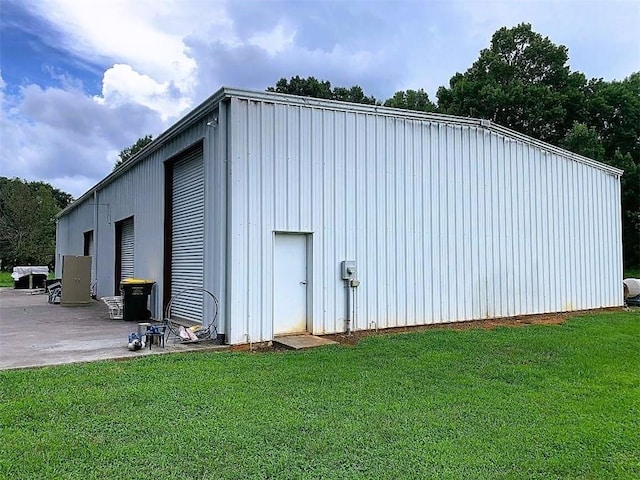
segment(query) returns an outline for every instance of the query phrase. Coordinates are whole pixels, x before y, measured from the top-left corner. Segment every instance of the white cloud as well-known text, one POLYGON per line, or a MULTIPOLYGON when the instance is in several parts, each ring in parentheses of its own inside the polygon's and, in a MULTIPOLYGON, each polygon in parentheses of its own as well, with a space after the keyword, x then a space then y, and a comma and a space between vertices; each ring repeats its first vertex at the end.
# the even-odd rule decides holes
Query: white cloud
POLYGON ((116 159, 115 152, 132 143, 139 137, 147 133, 157 134, 163 127, 159 115, 146 107, 129 103, 114 108, 99 104, 79 91, 67 91, 57 88, 42 88, 36 85, 30 85, 21 89, 19 95, 11 96, 4 92, 0 119, 3 147, 0 151, 0 161, 3 176, 47 181, 75 196, 79 195, 111 171, 116 159))
POLYGON ((266 56, 261 48, 251 45, 244 45, 232 48, 216 43, 194 43, 190 47, 199 60, 197 99, 202 100, 212 93, 221 85, 236 86, 261 90, 276 83, 279 78, 299 75, 303 77, 312 76, 322 79, 329 79, 334 86, 350 86, 359 83, 369 94, 382 95, 376 86, 392 84, 399 71, 388 68, 389 60, 383 53, 374 54, 365 50, 351 51, 341 45, 337 45, 329 51, 291 46, 281 53, 266 56), (367 79, 368 84, 363 84, 362 79, 367 79))
POLYGON ((65 48, 85 58, 97 58, 117 59, 122 63, 133 65, 136 69, 155 78, 159 81, 167 81, 188 78, 196 66, 194 60, 188 56, 182 41, 188 22, 197 20, 197 11, 181 8, 181 2, 175 1, 149 0, 124 1, 94 0, 89 2, 81 0, 48 0, 33 3, 33 7, 39 14, 65 33, 65 48), (178 31, 167 27, 172 24, 179 25, 178 31))
POLYGON ((77 56, 104 64, 113 64, 104 72, 101 103, 117 106, 125 102, 139 103, 160 112, 164 120, 179 115, 191 106, 197 63, 190 55, 183 41, 184 37, 205 22, 195 9, 183 7, 180 1, 161 0, 111 1, 101 0, 88 2, 79 0, 50 0, 33 3, 32 8, 64 34, 62 41, 67 50, 77 56))
POLYGON ((187 110, 191 104, 190 94, 185 94, 171 81, 160 83, 147 75, 138 74, 130 65, 116 64, 104 73, 102 95, 94 97, 97 102, 114 107, 129 103, 142 105, 160 113, 163 121, 179 115, 187 110))
POLYGON ((259 47, 266 51, 271 56, 281 53, 293 45, 295 37, 295 30, 288 29, 282 24, 278 24, 275 28, 270 31, 264 32, 259 32, 248 38, 248 43, 259 47))
MULTIPOLYGON (((6 84, 2 76, 2 71, 0 68, 0 105, 4 105, 4 90, 6 86, 6 84)), ((0 113, 1 115, 4 111, 4 108, 2 108, 2 113, 0 113)))
POLYGON ((455 0, 451 2, 376 2, 375 8, 361 2, 308 2, 290 1, 250 2, 195 0, 35 0, 22 7, 44 19, 60 34, 59 49, 82 63, 103 66, 100 94, 92 97, 83 92, 82 82, 53 65, 48 71, 60 87, 25 84, 16 95, 16 85, 7 88, 0 72, 1 174, 49 181, 77 196, 110 172, 117 152, 147 133, 158 134, 177 118, 223 85, 263 89, 283 77, 298 75, 330 80, 334 86, 361 85, 366 93, 384 101, 398 89, 423 88, 433 97, 438 86, 447 84, 454 72, 467 70, 498 28, 524 22, 532 23, 534 30, 569 48, 571 67, 582 71, 589 77, 621 78, 640 68, 640 46, 635 37, 640 19, 640 3, 631 0, 593 1, 494 1, 455 0))

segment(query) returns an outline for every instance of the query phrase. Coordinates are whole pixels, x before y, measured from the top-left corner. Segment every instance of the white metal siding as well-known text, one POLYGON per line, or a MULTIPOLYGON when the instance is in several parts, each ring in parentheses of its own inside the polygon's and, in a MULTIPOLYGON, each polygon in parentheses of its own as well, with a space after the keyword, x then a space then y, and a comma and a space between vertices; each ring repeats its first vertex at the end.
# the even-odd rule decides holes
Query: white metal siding
POLYGON ((89 232, 88 239, 88 252, 91 257, 91 275, 92 293, 96 293, 93 289, 93 285, 96 279, 96 268, 95 247, 95 243, 94 234, 93 230, 89 232))
MULTIPOLYGON (((155 280, 158 284, 153 292, 163 293, 164 248, 165 162, 200 142, 203 146, 208 200, 205 206, 205 213, 209 220, 205 234, 205 265, 204 286, 219 297, 221 306, 218 316, 220 327, 224 330, 225 276, 226 258, 224 252, 226 241, 225 219, 226 215, 226 184, 224 155, 226 144, 223 127, 224 119, 220 119, 220 127, 213 126, 211 119, 218 117, 217 105, 213 105, 203 117, 190 120, 188 125, 173 131, 169 137, 165 137, 161 146, 121 175, 104 184, 100 184, 94 192, 63 214, 58 220, 56 258, 64 254, 83 255, 83 232, 93 228, 96 253, 97 296, 113 295, 115 251, 115 220, 135 216, 135 234, 138 244, 134 260, 136 277, 155 280)), ((150 308, 156 318, 162 318, 162 295, 152 295, 150 308)))
MULTIPOLYGON (((220 111, 194 118, 169 132, 158 149, 65 214, 58 221, 56 254, 82 254, 82 232, 94 228, 99 296, 112 294, 115 251, 113 219, 136 216, 135 235, 145 245, 135 253, 136 276, 158 280, 158 292, 163 290, 164 161, 203 139, 205 184, 204 285, 220 296, 223 331, 231 343, 271 339, 273 231, 310 233, 314 251, 309 252, 311 327, 316 333, 340 331, 344 328, 345 290, 338 273, 341 259, 357 260, 360 280, 356 329, 428 323, 616 305, 621 305, 620 184, 616 174, 494 126, 482 129, 477 121, 397 112, 361 106, 341 106, 311 99, 290 99, 284 96, 231 91, 236 97, 220 105, 220 111)), ((160 297, 154 309, 159 313, 160 297)))
POLYGON ((196 321, 201 323, 203 315, 203 294, 198 292, 187 292, 180 294, 186 289, 195 287, 202 288, 204 272, 203 266, 204 242, 204 170, 202 150, 200 150, 187 157, 176 162, 173 167, 172 206, 172 265, 171 286, 172 296, 176 297, 172 304, 172 315, 196 321))
POLYGON ((231 103, 228 282, 232 326, 231 343, 271 339, 272 241, 273 231, 312 232, 314 249, 312 263, 313 332, 326 333, 344 330, 346 291, 338 273, 341 259, 357 260, 360 281, 356 329, 403 326, 614 306, 621 304, 620 281, 622 277, 620 230, 619 177, 523 139, 477 125, 324 108, 235 99, 231 103))
MULTIPOLYGON (((164 202, 165 160, 192 146, 214 130, 206 126, 206 120, 203 121, 180 133, 147 159, 139 163, 97 193, 96 222, 95 238, 97 257, 96 269, 97 277, 98 296, 113 295, 115 250, 114 239, 115 220, 135 215, 135 235, 139 247, 134 258, 136 277, 153 280, 158 283, 154 291, 159 293, 163 292, 164 246, 164 202)), ((162 295, 152 296, 150 308, 157 319, 162 317, 162 295)), ((76 222, 69 222, 69 228, 74 231, 76 222)), ((74 213, 74 209, 68 214, 63 216, 60 220, 74 213)))
MULTIPOLYGON (((66 215, 58 219, 56 229, 56 252, 55 267, 56 277, 60 278, 62 274, 62 257, 65 255, 84 255, 84 232, 94 228, 94 209, 92 199, 88 199, 66 215)), ((110 242, 113 243, 113 238, 110 242)), ((111 268, 113 269, 113 262, 111 268)))
POLYGON ((120 280, 134 277, 135 265, 134 257, 135 245, 134 218, 130 218, 122 221, 121 242, 121 271, 120 280))

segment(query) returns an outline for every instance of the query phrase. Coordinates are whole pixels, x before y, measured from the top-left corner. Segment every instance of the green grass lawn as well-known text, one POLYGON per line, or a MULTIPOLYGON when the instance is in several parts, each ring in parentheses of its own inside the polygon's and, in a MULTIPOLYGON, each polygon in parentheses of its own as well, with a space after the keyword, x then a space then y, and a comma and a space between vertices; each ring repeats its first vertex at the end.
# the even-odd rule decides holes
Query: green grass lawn
MULTIPOLYGON (((11 276, 12 271, 8 271, 0 270, 0 287, 13 287, 14 285, 14 281, 12 277, 11 276)), ((54 272, 50 272, 47 278, 50 279, 56 278, 54 272)))
POLYGON ((11 276, 11 272, 9 271, 0 270, 0 287, 13 287, 14 283, 14 281, 12 277, 11 276))
POLYGON ((573 478, 577 479, 640 478, 640 310, 578 317, 558 326, 542 325, 461 330, 435 329, 418 333, 372 336, 353 346, 338 346, 300 352, 254 353, 197 353, 154 356, 125 361, 0 372, 0 478, 23 478, 240 478, 447 478, 494 479, 573 478))

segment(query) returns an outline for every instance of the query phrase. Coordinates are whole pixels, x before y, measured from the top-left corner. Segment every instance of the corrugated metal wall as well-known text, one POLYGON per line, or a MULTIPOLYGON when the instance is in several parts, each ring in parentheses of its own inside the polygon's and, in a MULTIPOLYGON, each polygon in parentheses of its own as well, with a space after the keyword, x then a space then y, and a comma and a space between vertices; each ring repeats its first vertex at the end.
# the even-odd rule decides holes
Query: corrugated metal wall
POLYGON ((128 218, 121 222, 120 255, 120 276, 119 281, 122 281, 128 278, 135 278, 135 218, 128 218))
POLYGON ((172 245, 171 288, 173 296, 179 295, 172 303, 172 317, 188 319, 202 323, 203 317, 203 295, 201 291, 184 291, 195 288, 204 288, 204 227, 205 223, 204 210, 204 168, 202 151, 198 150, 173 164, 172 209, 172 245))
POLYGON ((56 243, 55 274, 57 278, 61 278, 62 274, 62 257, 65 255, 84 255, 84 232, 94 229, 94 208, 91 201, 83 203, 66 215, 58 219, 56 227, 56 243))
POLYGON ((156 304, 151 306, 153 313, 160 316, 162 307, 164 236, 164 161, 205 138, 205 159, 209 147, 208 136, 212 130, 206 125, 207 119, 203 119, 191 127, 180 132, 147 158, 139 162, 128 171, 98 191, 93 198, 89 198, 80 205, 58 219, 58 240, 57 253, 82 254, 83 242, 82 231, 93 228, 94 210, 96 219, 94 234, 97 253, 97 297, 115 295, 115 222, 133 216, 135 233, 134 270, 135 277, 152 279, 157 282, 155 298, 156 304))
MULTIPOLYGON (((153 154, 147 159, 136 164, 132 169, 99 192, 100 203, 110 204, 111 221, 116 221, 133 215, 136 235, 134 275, 139 278, 146 278, 156 281, 156 304, 152 312, 160 317, 162 301, 164 248, 164 161, 202 139, 208 131, 204 121, 199 124, 182 132, 153 154)), ((99 249, 108 253, 99 257, 98 272, 98 283, 99 295, 113 295, 113 260, 115 256, 113 227, 102 217, 100 225, 99 249)))
MULTIPOLYGON (((114 295, 115 222, 134 215, 136 238, 134 275, 159 281, 157 292, 162 292, 164 240, 164 161, 203 139, 205 188, 204 285, 221 299, 220 328, 230 343, 272 339, 274 231, 311 233, 311 320, 315 334, 344 331, 347 294, 340 276, 341 260, 357 260, 360 281, 356 329, 422 324, 620 305, 622 273, 620 231, 619 179, 614 175, 493 127, 482 128, 477 121, 413 118, 354 107, 352 111, 310 100, 309 105, 270 102, 259 95, 230 92, 231 100, 220 103, 220 112, 206 113, 187 128, 171 134, 163 146, 58 219, 57 254, 83 254, 83 231, 95 230, 98 296, 114 295)), ((155 315, 160 315, 161 295, 156 295, 155 315)), ((213 315, 205 305, 205 318, 213 315)))
POLYGON ((620 193, 618 176, 475 124, 450 124, 386 115, 233 98, 230 112, 228 272, 229 308, 232 318, 231 343, 272 339, 272 264, 274 231, 312 232, 312 320, 314 333, 343 332, 346 313, 346 291, 340 277, 340 260, 357 260, 361 285, 358 290, 357 329, 403 326, 621 305, 620 193))

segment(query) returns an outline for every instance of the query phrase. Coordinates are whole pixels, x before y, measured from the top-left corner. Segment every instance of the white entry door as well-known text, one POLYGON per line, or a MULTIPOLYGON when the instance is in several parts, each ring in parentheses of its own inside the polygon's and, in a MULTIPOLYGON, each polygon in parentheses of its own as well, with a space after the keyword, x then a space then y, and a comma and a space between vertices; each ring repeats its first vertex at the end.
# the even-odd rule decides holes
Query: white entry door
POLYGON ((308 285, 307 272, 307 234, 290 234, 280 233, 275 235, 274 256, 274 335, 301 333, 307 332, 307 289, 308 285))

